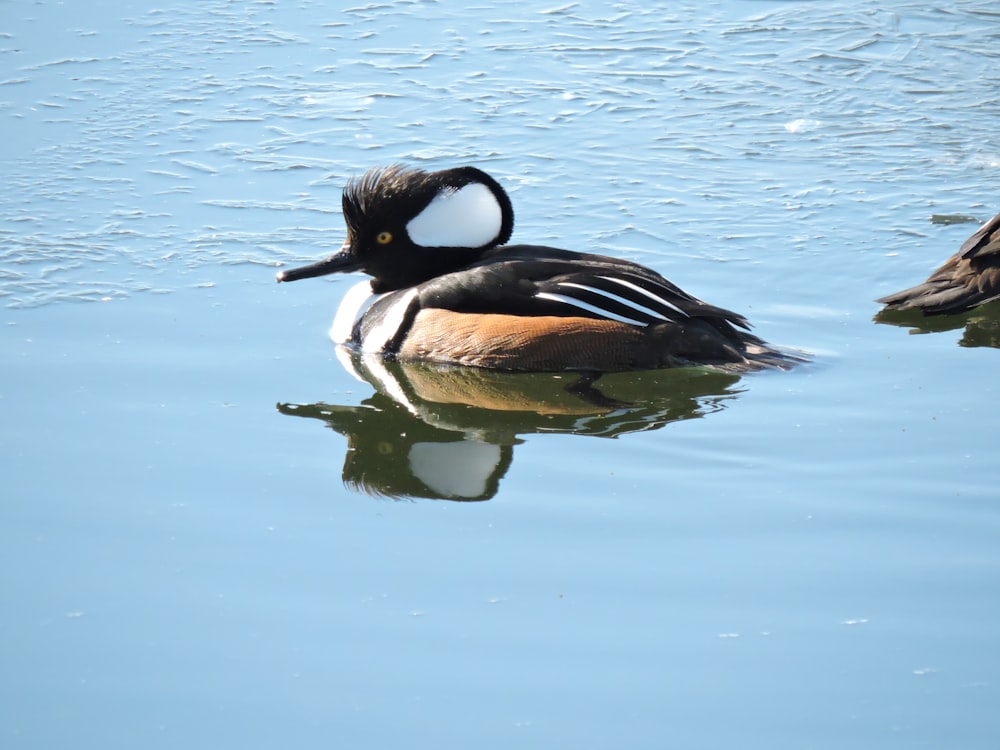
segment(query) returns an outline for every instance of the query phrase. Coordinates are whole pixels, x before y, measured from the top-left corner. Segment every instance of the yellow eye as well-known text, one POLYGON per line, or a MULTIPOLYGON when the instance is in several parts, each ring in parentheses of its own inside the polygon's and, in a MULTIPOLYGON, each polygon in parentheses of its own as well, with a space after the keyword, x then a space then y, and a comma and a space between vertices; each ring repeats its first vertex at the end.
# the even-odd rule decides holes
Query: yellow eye
POLYGON ((376 242, 381 245, 386 245, 392 241, 392 233, 385 231, 378 233, 376 238, 376 242))

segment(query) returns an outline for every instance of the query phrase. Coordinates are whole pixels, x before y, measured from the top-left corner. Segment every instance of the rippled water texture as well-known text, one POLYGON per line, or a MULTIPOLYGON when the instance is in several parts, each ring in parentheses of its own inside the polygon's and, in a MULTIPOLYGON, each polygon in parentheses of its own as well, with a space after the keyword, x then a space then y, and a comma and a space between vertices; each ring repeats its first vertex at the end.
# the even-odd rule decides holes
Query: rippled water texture
POLYGON ((373 4, 335 12, 322 4, 212 3, 153 10, 134 7, 123 18, 93 18, 85 9, 48 4, 6 11, 4 103, 4 295, 15 307, 172 287, 196 270, 205 275, 220 264, 277 262, 316 255, 338 242, 338 193, 345 178, 375 164, 401 160, 435 166, 471 161, 497 172, 518 194, 519 237, 733 259, 752 254, 757 263, 778 254, 780 266, 797 268, 791 248, 811 256, 820 244, 840 251, 853 237, 842 224, 862 214, 866 250, 901 249, 926 232, 927 207, 944 200, 966 211, 994 209, 982 186, 987 172, 996 175, 996 14, 990 3, 941 10, 902 4, 895 9, 731 2, 718 9, 563 6, 535 13, 514 3, 467 10, 440 4, 373 4), (844 219, 816 216, 836 207, 844 219))
POLYGON ((0 747, 526 747, 995 748, 1000 732, 1000 511, 996 457, 999 311, 987 308, 957 319, 876 324, 873 299, 920 282, 1000 207, 1000 9, 995 2, 919 2, 505 3, 384 2, 345 8, 315 1, 108 5, 6 2, 0 12, 0 278, 4 491, 0 522, 4 617, 0 619, 0 747), (339 193, 348 177, 396 161, 432 169, 474 163, 509 189, 517 217, 513 239, 613 254, 647 263, 698 297, 747 315, 765 340, 810 352, 813 365, 740 378, 695 370, 584 380, 552 375, 504 378, 340 360, 324 334, 351 277, 276 286, 275 271, 330 254, 343 240, 339 193))

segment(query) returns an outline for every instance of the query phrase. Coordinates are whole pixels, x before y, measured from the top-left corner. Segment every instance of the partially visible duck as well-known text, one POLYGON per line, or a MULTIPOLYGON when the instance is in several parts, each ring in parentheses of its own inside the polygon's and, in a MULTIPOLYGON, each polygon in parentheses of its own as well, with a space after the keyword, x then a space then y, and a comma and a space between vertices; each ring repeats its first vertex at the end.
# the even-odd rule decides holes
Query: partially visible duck
POLYGON ((957 253, 949 258, 922 284, 875 300, 885 305, 888 311, 918 310, 927 315, 939 315, 963 313, 977 306, 1000 298, 1000 213, 987 222, 963 244, 957 253))

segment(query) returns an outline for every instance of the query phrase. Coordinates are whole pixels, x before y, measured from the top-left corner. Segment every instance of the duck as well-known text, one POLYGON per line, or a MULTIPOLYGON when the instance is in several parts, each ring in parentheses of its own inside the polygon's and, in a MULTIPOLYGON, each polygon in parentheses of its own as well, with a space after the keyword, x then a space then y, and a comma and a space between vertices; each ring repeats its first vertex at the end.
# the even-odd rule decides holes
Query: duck
POLYGON ((617 372, 683 366, 706 366, 733 372, 789 368, 804 358, 773 346, 752 334, 745 316, 701 301, 646 266, 625 259, 533 244, 509 244, 515 218, 510 197, 497 180, 475 166, 429 171, 396 164, 372 169, 348 181, 341 196, 346 235, 342 248, 331 256, 309 265, 279 271, 277 282, 288 282, 336 273, 361 272, 372 278, 356 284, 344 296, 329 332, 333 342, 372 357, 519 372, 617 372))
POLYGON ((929 316, 961 314, 1000 298, 1000 213, 998 213, 963 243, 958 252, 950 257, 921 284, 881 298, 875 301, 886 306, 883 311, 917 311, 929 316))

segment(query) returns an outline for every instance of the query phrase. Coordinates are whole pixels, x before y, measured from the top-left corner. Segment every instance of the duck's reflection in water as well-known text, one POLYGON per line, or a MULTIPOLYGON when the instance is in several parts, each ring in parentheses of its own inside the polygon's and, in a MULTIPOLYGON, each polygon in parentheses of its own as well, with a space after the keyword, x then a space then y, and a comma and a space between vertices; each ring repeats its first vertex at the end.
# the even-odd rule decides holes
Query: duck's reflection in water
POLYGON ((504 373, 472 368, 395 362, 343 352, 342 361, 355 376, 375 387, 375 393, 358 405, 280 403, 277 407, 282 414, 319 419, 349 440, 342 476, 347 487, 373 495, 483 501, 494 496, 513 458, 513 446, 524 441, 519 436, 536 433, 569 433, 609 438, 632 432, 654 430, 672 422, 701 416, 719 410, 738 393, 738 376, 698 367, 594 376, 575 373, 504 373))
POLYGON ((921 334, 955 330, 964 327, 964 332, 958 344, 964 347, 985 347, 1000 348, 1000 301, 995 301, 978 307, 970 311, 954 315, 927 316, 918 310, 881 310, 874 318, 875 322, 909 328, 911 334, 921 334))

